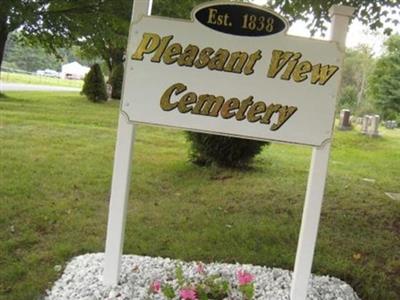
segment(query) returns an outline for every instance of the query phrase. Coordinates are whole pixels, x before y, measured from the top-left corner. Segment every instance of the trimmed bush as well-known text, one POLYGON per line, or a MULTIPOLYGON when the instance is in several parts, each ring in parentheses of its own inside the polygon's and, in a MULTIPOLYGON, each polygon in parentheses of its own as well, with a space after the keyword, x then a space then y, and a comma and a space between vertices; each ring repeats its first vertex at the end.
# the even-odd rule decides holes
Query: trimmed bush
POLYGON ((94 64, 89 71, 85 77, 83 87, 81 93, 85 95, 90 101, 96 102, 107 101, 107 94, 106 87, 103 75, 99 64, 94 64))
POLYGON ((269 144, 266 142, 252 140, 214 135, 191 132, 187 132, 187 137, 191 144, 191 149, 190 158, 193 163, 200 165, 208 165, 215 164, 221 167, 228 167, 235 168, 246 167, 257 154, 261 152, 263 146, 269 144))
POLYGON ((122 63, 114 66, 109 80, 109 83, 112 87, 111 98, 114 99, 121 99, 122 84, 123 80, 124 68, 122 63))

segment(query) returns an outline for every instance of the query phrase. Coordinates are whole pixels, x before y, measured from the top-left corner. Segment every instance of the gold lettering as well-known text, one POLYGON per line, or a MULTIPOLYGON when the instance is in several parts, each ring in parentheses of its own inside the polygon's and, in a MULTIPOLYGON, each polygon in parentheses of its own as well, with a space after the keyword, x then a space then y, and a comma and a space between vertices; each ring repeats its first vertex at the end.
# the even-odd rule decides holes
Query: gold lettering
POLYGON ((272 125, 270 129, 270 130, 275 131, 279 129, 289 118, 290 117, 297 111, 297 107, 291 106, 284 106, 279 109, 278 123, 272 125))
POLYGON ((197 114, 206 115, 210 116, 217 117, 222 106, 224 102, 224 97, 220 96, 217 97, 213 95, 206 94, 204 95, 200 95, 197 102, 192 111, 192 114, 197 114))
POLYGON ((196 68, 203 68, 208 65, 208 64, 210 61, 210 54, 211 56, 214 52, 214 49, 213 49, 209 47, 202 49, 200 52, 199 57, 194 64, 196 68))
POLYGON ((166 48, 171 40, 172 40, 173 36, 171 35, 162 37, 160 45, 157 49, 157 50, 151 60, 153 62, 157 62, 158 64, 161 60, 162 55, 163 55, 166 48))
POLYGON ((230 55, 229 51, 221 48, 216 52, 214 56, 210 61, 208 65, 208 68, 211 70, 215 70, 222 71, 226 62, 230 55))
POLYGON ((188 45, 185 49, 183 53, 179 58, 177 62, 179 66, 187 66, 192 67, 195 60, 199 51, 199 49, 197 46, 193 45, 188 45))
POLYGON ((273 50, 272 55, 272 56, 269 68, 267 75, 267 77, 271 78, 275 78, 276 76, 288 62, 293 55, 295 53, 288 51, 284 52, 280 50, 273 50))
POLYGON ((240 100, 236 98, 231 98, 224 103, 221 109, 221 114, 222 118, 227 119, 228 119, 234 116, 235 114, 235 113, 231 111, 238 109, 240 106, 240 100))
POLYGON ((313 69, 311 75, 311 84, 314 84, 319 83, 320 85, 324 85, 335 73, 339 68, 339 67, 332 65, 326 65, 321 67, 321 64, 313 65, 313 69))
POLYGON ((248 58, 248 54, 246 52, 242 52, 238 51, 239 52, 233 52, 230 57, 229 60, 224 69, 224 71, 237 73, 241 73, 246 62, 248 58))
POLYGON ((250 122, 255 122, 259 121, 262 117, 257 115, 262 113, 266 111, 266 104, 263 102, 260 101, 255 103, 251 106, 247 114, 247 120, 250 122))
POLYGON ((240 107, 237 113, 236 114, 236 120, 240 121, 245 119, 246 117, 245 115, 247 110, 253 103, 252 98, 253 100, 253 96, 249 96, 248 98, 244 99, 241 103, 240 107))
POLYGON ((188 107, 188 105, 195 103, 197 100, 197 96, 195 93, 191 92, 189 92, 182 97, 179 102, 178 107, 179 112, 184 113, 186 113, 192 110, 192 107, 188 107))
POLYGON ((283 106, 279 104, 271 104, 267 107, 265 115, 263 117, 260 122, 264 124, 270 124, 270 121, 273 114, 279 111, 279 109, 283 106))
POLYGON ((254 73, 254 66, 256 62, 262 58, 261 51, 262 50, 257 50, 257 51, 250 55, 249 60, 244 69, 244 73, 245 75, 249 75, 253 73, 254 73))
POLYGON ((217 9, 209 8, 209 15, 207 23, 210 24, 216 24, 216 15, 218 11, 217 9))
POLYGON ((323 66, 320 64, 312 65, 310 61, 305 61, 298 63, 302 55, 299 51, 295 53, 290 51, 285 52, 281 50, 273 50, 270 65, 267 73, 267 77, 271 78, 275 78, 278 73, 286 66, 286 68, 280 78, 284 80, 290 80, 292 77, 295 82, 301 82, 309 78, 309 74, 306 74, 311 72, 311 84, 318 84, 323 85, 335 74, 339 67, 332 65, 327 65, 323 66))
POLYGON ((227 13, 224 15, 223 24, 225 26, 232 26, 232 24, 233 23, 229 22, 229 16, 227 13))
POLYGON ((165 91, 161 97, 160 104, 161 108, 165 111, 169 111, 174 109, 178 106, 178 102, 172 103, 171 104, 171 99, 172 93, 176 93, 174 94, 177 95, 181 93, 187 89, 187 88, 184 84, 180 83, 176 83, 170 87, 165 91))
POLYGON ((165 64, 171 64, 175 63, 178 59, 176 56, 180 55, 182 52, 182 46, 178 43, 174 43, 167 48, 164 55, 163 56, 163 60, 165 64))
POLYGON ((144 33, 141 41, 139 45, 134 53, 131 57, 131 59, 136 60, 143 60, 144 56, 144 54, 148 54, 151 53, 156 50, 159 45, 160 41, 160 37, 158 34, 148 33, 144 33))
POLYGON ((289 62, 285 71, 281 77, 281 79, 286 80, 290 80, 291 75, 298 62, 302 55, 302 54, 298 52, 296 53, 295 53, 289 62))
POLYGON ((277 113, 276 121, 269 129, 275 131, 279 129, 297 111, 297 107, 291 106, 283 106, 279 104, 270 104, 268 107, 264 101, 253 102, 253 96, 250 96, 241 101, 237 98, 231 98, 227 100, 222 96, 217 96, 209 94, 204 94, 198 95, 193 92, 188 92, 182 95, 179 100, 170 100, 173 95, 178 96, 187 90, 186 84, 176 83, 165 90, 160 99, 160 108, 165 111, 170 111, 176 108, 179 113, 188 113, 201 115, 205 116, 216 117, 220 116, 224 119, 229 119, 235 116, 236 120, 241 121, 247 118, 247 121, 252 123, 260 121, 263 124, 270 124, 272 116, 277 113), (265 114, 261 116, 264 112, 265 114))
POLYGON ((305 74, 311 71, 312 70, 312 66, 311 62, 307 61, 303 61, 297 65, 293 72, 293 79, 297 82, 301 82, 307 79, 309 77, 306 75, 305 74))

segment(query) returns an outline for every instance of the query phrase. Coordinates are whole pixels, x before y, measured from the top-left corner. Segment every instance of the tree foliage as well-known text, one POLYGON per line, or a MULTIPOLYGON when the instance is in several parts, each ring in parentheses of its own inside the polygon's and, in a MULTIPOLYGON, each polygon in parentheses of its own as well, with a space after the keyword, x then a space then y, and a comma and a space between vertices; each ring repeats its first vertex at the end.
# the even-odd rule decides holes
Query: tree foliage
POLYGON ((115 63, 122 63, 129 25, 132 1, 122 0, 22 0, 18 1, 10 0, 1 0, 0 11, 0 67, 2 62, 5 43, 9 34, 18 28, 29 43, 41 45, 47 51, 59 55, 59 49, 76 45, 80 47, 87 58, 100 57, 106 62, 109 69, 115 63))
POLYGON ((25 23, 33 23, 35 18, 33 14, 40 6, 39 1, 22 1, 2 0, 0 7, 0 68, 2 64, 6 42, 9 34, 25 23))
MULTIPOLYGON (((57 48, 62 48, 74 44, 80 46, 84 54, 89 58, 100 57, 106 62, 111 74, 112 66, 122 62, 127 40, 132 4, 132 0, 19 0, 2 0, 0 7, 0 67, 5 43, 9 33, 19 28, 31 42, 37 42, 44 46, 49 51, 57 52, 57 48)), ((367 24, 373 29, 385 27, 387 34, 398 25, 399 16, 398 1, 388 0, 371 1, 367 0, 338 0, 324 1, 304 0, 300 1, 288 0, 283 1, 269 0, 268 5, 284 15, 291 21, 300 19, 306 21, 312 31, 325 30, 325 21, 329 20, 328 10, 332 4, 343 4, 356 7, 356 16, 362 23, 367 24)), ((206 1, 196 0, 173 1, 169 0, 155 0, 153 6, 153 14, 173 17, 188 18, 191 10, 195 5, 206 1)))
POLYGON ((3 66, 9 68, 22 70, 30 72, 34 72, 40 69, 51 69, 59 71, 61 70, 62 64, 76 61, 84 65, 92 65, 97 61, 90 61, 81 58, 79 49, 76 45, 69 48, 63 48, 57 49, 58 56, 56 56, 52 53, 46 52, 40 44, 34 46, 27 44, 25 40, 21 36, 20 32, 16 31, 10 34, 6 44, 3 66))
POLYGON ((20 34, 14 32, 9 37, 6 45, 4 59, 4 66, 9 68, 18 69, 30 72, 34 72, 39 69, 51 69, 60 71, 61 67, 62 61, 58 59, 53 55, 45 52, 43 48, 38 47, 34 47, 27 45, 20 40, 20 34))
POLYGON ((377 61, 376 66, 369 81, 369 91, 374 100, 377 107, 380 111, 384 119, 385 118, 396 118, 400 113, 400 35, 392 35, 385 43, 386 49, 386 53, 377 61))
POLYGON ((329 10, 332 5, 344 5, 351 6, 355 8, 354 16, 364 25, 368 25, 372 31, 383 27, 385 34, 391 34, 394 28, 397 28, 400 20, 400 11, 398 1, 388 0, 380 0, 376 1, 366 0, 334 0, 326 1, 304 0, 299 1, 295 0, 269 0, 268 5, 276 10, 286 16, 291 23, 295 20, 304 20, 313 34, 318 31, 323 32, 327 29, 326 22, 330 22, 329 10))
POLYGON ((366 107, 370 107, 368 95, 366 94, 368 78, 372 71, 375 61, 373 57, 371 48, 365 45, 362 45, 354 49, 347 49, 344 60, 342 71, 342 75, 341 86, 339 94, 339 107, 350 109, 357 114, 358 113, 365 110, 366 107))
POLYGON ((81 93, 85 95, 90 101, 97 102, 107 101, 107 94, 106 87, 103 75, 99 64, 94 64, 91 68, 87 75, 85 76, 82 91, 81 93))
POLYGON ((342 88, 341 89, 339 95, 339 102, 338 104, 340 109, 350 109, 353 113, 357 106, 357 99, 358 91, 356 86, 354 85, 347 85, 342 88))
MULTIPOLYGON (((354 14, 357 19, 372 30, 383 28, 388 35, 399 25, 400 15, 400 11, 398 1, 388 0, 380 0, 376 1, 364 0, 334 0, 326 1, 304 0, 299 1, 295 0, 268 0, 266 6, 270 7, 285 16, 291 22, 298 20, 304 20, 313 34, 318 31, 324 32, 327 28, 325 23, 330 21, 329 10, 332 5, 345 5, 354 7, 356 9, 354 14)), ((172 17, 185 18, 189 18, 191 9, 197 4, 208 1, 194 0, 177 1, 165 0, 154 0, 153 10, 153 14, 172 17)), ((250 2, 250 0, 243 0, 243 2, 250 2)))

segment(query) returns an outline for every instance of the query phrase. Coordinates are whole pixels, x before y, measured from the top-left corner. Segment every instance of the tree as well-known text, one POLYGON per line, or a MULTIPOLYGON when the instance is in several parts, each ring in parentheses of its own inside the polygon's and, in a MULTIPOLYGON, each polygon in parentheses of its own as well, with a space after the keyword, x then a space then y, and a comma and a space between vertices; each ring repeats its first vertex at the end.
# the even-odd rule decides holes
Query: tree
POLYGON ((346 52, 343 65, 342 74, 341 86, 339 94, 339 107, 348 108, 354 111, 362 111, 364 107, 369 105, 365 101, 369 101, 365 92, 367 88, 367 80, 370 75, 374 65, 374 61, 371 48, 365 45, 362 45, 354 49, 347 49, 346 52))
POLYGON ((24 0, 17 1, 12 0, 2 0, 0 8, 0 68, 3 60, 5 43, 9 34, 18 28, 28 43, 42 46, 47 52, 55 54, 60 57, 59 49, 69 47, 73 45, 79 46, 84 57, 88 59, 96 59, 100 56, 107 65, 109 75, 112 71, 112 66, 123 63, 124 51, 126 45, 129 26, 132 1, 128 0, 24 0))
POLYGON ((39 1, 22 1, 2 0, 0 7, 0 68, 3 60, 6 42, 9 34, 24 24, 24 22, 33 22, 34 17, 33 14, 40 6, 39 1))
POLYGON ((375 30, 383 27, 385 34, 391 34, 391 33, 395 27, 396 29, 400 19, 400 11, 398 1, 388 0, 380 0, 376 1, 364 0, 336 0, 326 1, 304 0, 299 1, 295 0, 269 0, 268 5, 282 14, 291 22, 295 20, 302 20, 308 23, 308 27, 312 33, 319 31, 323 33, 327 28, 326 24, 330 19, 329 14, 329 10, 332 5, 344 5, 351 6, 355 8, 354 16, 364 25, 368 25, 371 30, 375 30))
POLYGON ((114 66, 123 64, 127 40, 132 8, 132 1, 122 0, 106 0, 102 1, 97 1, 94 11, 94 15, 91 15, 86 18, 81 18, 80 15, 73 15, 73 24, 69 23, 70 29, 70 36, 68 36, 66 42, 70 42, 70 38, 74 36, 73 44, 80 46, 80 54, 85 58, 92 59, 101 58, 105 63, 108 69, 108 72, 111 76, 114 66))
POLYGON ((340 109, 347 108, 345 109, 350 109, 353 113, 357 106, 357 98, 358 92, 356 86, 352 85, 347 85, 342 88, 341 89, 339 95, 339 102, 338 104, 340 109))
POLYGON ((112 99, 119 99, 121 98, 122 86, 123 81, 124 67, 122 63, 115 66, 114 67, 110 76, 109 83, 112 87, 111 96, 112 99))
POLYGON ((5 66, 31 72, 33 72, 39 69, 48 69, 61 70, 61 60, 58 59, 53 55, 46 53, 43 48, 33 47, 27 45, 20 40, 20 35, 17 31, 9 35, 9 37, 7 41, 3 63, 5 66))
MULTIPOLYGON (((9 33, 19 28, 30 41, 41 43, 48 51, 57 52, 57 48, 61 48, 74 44, 82 47, 84 53, 91 58, 98 56, 105 60, 111 72, 113 65, 122 61, 126 45, 132 4, 132 0, 2 0, 0 8, 0 68, 2 61, 5 44, 9 33)), ((290 21, 301 19, 307 21, 312 31, 325 29, 324 21, 329 20, 328 10, 332 4, 344 4, 356 7, 357 18, 374 29, 384 27, 382 20, 391 24, 385 24, 385 33, 389 33, 399 23, 398 1, 388 0, 373 1, 367 0, 352 0, 344 1, 340 0, 324 1, 304 0, 300 1, 290 0, 270 0, 268 5, 285 15, 290 21), (389 15, 393 11, 394 15, 389 15)), ((187 18, 191 10, 195 5, 206 1, 194 0, 175 1, 169 0, 154 0, 153 14, 174 17, 187 18)))
MULTIPOLYGON (((266 6, 274 9, 284 15, 291 23, 295 20, 302 20, 306 22, 312 32, 322 31, 323 32, 327 29, 325 23, 330 20, 329 14, 329 10, 332 5, 347 5, 356 8, 354 15, 364 24, 369 26, 372 31, 380 28, 384 28, 386 34, 390 34, 399 23, 400 12, 399 8, 398 1, 388 0, 380 0, 376 1, 364 0, 336 0, 326 1, 304 0, 268 0, 266 6)), ((153 10, 153 14, 167 16, 171 17, 188 18, 191 10, 195 5, 207 1, 195 0, 176 1, 166 0, 154 0, 153 10)), ((250 2, 250 0, 243 0, 243 2, 250 2)))
POLYGON ((380 111, 383 118, 396 118, 400 113, 400 35, 393 35, 385 42, 386 50, 385 54, 377 61, 376 66, 369 80, 369 91, 375 102, 376 106, 380 111))
POLYGON ((58 54, 56 57, 53 53, 48 53, 39 45, 32 46, 26 43, 26 42, 21 36, 21 32, 15 31, 10 34, 6 44, 5 52, 3 62, 3 66, 9 68, 22 70, 30 72, 34 72, 40 69, 48 69, 61 70, 62 63, 68 63, 74 61, 76 61, 84 65, 92 65, 97 61, 90 61, 80 58, 78 46, 73 46, 69 48, 56 49, 58 54))
POLYGON ((87 75, 85 76, 82 91, 81 93, 85 95, 90 101, 97 102, 107 101, 107 94, 106 87, 103 75, 100 68, 99 64, 94 64, 91 68, 87 75))
MULTIPOLYGON (((52 19, 51 23, 57 27, 62 23, 63 30, 49 33, 49 24, 39 24, 34 27, 28 27, 24 32, 26 38, 31 42, 43 45, 50 51, 56 53, 58 52, 56 47, 76 46, 80 48, 79 55, 83 58, 89 60, 97 60, 100 58, 104 61, 108 74, 112 74, 115 66, 123 64, 132 8, 132 1, 126 0, 92 0, 86 1, 78 0, 63 0, 69 3, 61 3, 56 6, 51 3, 48 8, 48 12, 63 11, 62 17, 52 19), (85 5, 85 11, 78 10, 85 5)), ((113 90, 118 90, 118 87, 113 86, 113 90)))

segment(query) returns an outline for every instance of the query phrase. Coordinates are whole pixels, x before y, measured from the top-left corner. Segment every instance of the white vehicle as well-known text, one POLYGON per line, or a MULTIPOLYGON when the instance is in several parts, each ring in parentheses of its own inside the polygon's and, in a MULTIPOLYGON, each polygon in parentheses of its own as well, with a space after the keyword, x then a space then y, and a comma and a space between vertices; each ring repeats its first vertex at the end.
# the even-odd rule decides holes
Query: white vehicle
POLYGON ((37 69, 36 74, 40 76, 55 77, 58 78, 60 77, 60 73, 54 70, 48 69, 44 69, 46 70, 38 70, 37 69))
POLYGON ((44 76, 50 77, 54 77, 59 78, 60 76, 59 72, 58 72, 54 70, 49 69, 45 69, 44 72, 44 76))
POLYGON ((46 71, 42 70, 37 70, 36 73, 36 75, 40 76, 44 76, 44 72, 46 71))

